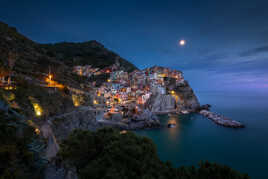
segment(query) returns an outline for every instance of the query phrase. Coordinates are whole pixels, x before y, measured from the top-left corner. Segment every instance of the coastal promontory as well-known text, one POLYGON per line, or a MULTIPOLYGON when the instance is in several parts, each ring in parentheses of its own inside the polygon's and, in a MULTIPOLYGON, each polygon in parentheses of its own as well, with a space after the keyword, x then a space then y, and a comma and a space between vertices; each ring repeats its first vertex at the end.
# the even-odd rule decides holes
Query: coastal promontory
MULTIPOLYGON (((162 126, 158 114, 170 114, 181 115, 198 112, 221 125, 229 127, 226 122, 222 123, 223 118, 215 119, 219 117, 213 113, 204 110, 193 90, 181 71, 167 67, 155 66, 144 69, 139 69, 131 63, 105 47, 100 43, 94 40, 80 43, 70 43, 66 42, 51 44, 40 44, 29 39, 7 24, 0 22, 0 115, 1 139, 11 134, 12 140, 5 140, 4 149, 0 153, 3 157, 7 152, 11 157, 7 160, 18 159, 15 168, 11 163, 9 168, 4 170, 0 165, 0 176, 12 176, 12 170, 17 177, 31 178, 42 170, 47 178, 75 178, 85 176, 92 176, 90 165, 100 167, 98 162, 94 163, 95 157, 105 161, 105 165, 118 164, 112 169, 117 170, 121 167, 116 158, 101 158, 102 155, 109 155, 106 145, 112 150, 112 154, 118 149, 118 157, 125 158, 124 162, 129 162, 135 169, 135 174, 127 173, 120 173, 119 178, 124 175, 135 176, 141 172, 148 173, 149 179, 154 173, 148 170, 159 171, 158 176, 186 176, 185 170, 172 168, 170 164, 161 162, 157 156, 155 147, 149 139, 136 137, 130 130, 156 129, 168 126, 162 126), (124 146, 130 143, 133 156, 126 156, 126 151, 131 148, 125 147, 121 148, 121 142, 124 146), (21 157, 27 158, 25 168, 20 168, 21 157), (145 160, 143 166, 135 157, 145 160), (92 156, 83 156, 93 150, 92 156), (84 143, 88 148, 83 148, 84 143), (76 154, 82 155, 76 158, 76 154), (36 172, 28 172, 32 169, 36 172), (23 156, 18 156, 19 152, 23 156)), ((223 171, 223 167, 208 163, 202 163, 200 168, 216 168, 223 171)), ((197 176, 199 169, 191 169, 191 176, 197 176)), ((228 168, 228 174, 232 175, 234 172, 228 168)), ((231 121, 233 125, 238 125, 237 121, 231 121)), ((105 174, 110 177, 112 170, 105 174)))

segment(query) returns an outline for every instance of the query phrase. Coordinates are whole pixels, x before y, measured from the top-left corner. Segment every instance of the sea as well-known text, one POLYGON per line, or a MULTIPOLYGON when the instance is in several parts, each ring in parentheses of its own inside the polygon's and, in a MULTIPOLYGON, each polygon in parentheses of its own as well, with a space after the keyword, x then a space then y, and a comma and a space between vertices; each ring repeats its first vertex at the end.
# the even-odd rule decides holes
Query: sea
POLYGON ((246 127, 242 129, 235 129, 219 126, 206 118, 198 114, 192 114, 172 116, 164 115, 159 116, 161 122, 165 127, 170 122, 176 123, 176 128, 167 128, 136 131, 138 135, 146 136, 152 139, 156 145, 159 156, 162 161, 170 161, 175 167, 184 166, 197 166, 199 161, 208 161, 230 166, 230 167, 243 173, 248 173, 251 178, 256 179, 268 179, 268 94, 261 93, 217 92, 198 92, 197 95, 201 104, 212 104, 211 111, 221 114, 234 120, 242 122, 246 127))

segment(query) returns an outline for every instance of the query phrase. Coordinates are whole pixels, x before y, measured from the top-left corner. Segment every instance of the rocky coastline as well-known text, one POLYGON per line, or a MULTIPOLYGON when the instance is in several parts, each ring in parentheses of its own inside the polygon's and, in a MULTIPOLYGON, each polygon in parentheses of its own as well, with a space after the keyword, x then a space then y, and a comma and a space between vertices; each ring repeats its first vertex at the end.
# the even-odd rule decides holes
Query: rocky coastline
POLYGON ((244 128, 245 126, 245 125, 237 121, 233 120, 230 119, 223 116, 207 110, 204 109, 199 112, 199 113, 204 116, 218 125, 225 126, 223 127, 236 128, 244 128))
POLYGON ((97 122, 100 126, 105 127, 105 126, 114 127, 124 130, 136 130, 141 129, 160 128, 161 126, 160 121, 157 116, 157 115, 148 110, 145 109, 145 110, 138 114, 134 114, 130 116, 127 118, 122 118, 124 117, 120 114, 122 113, 117 113, 109 114, 109 116, 108 118, 105 114, 100 120, 97 120, 97 122))

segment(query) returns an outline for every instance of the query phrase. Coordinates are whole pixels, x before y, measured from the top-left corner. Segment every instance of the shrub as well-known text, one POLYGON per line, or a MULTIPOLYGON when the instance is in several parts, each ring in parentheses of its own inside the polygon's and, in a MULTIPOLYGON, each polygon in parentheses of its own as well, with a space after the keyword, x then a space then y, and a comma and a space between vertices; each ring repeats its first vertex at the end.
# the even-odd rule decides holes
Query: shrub
POLYGON ((97 179, 110 178, 108 179, 129 178, 134 179, 139 178, 146 179, 159 178, 168 179, 181 178, 190 179, 194 178, 215 179, 223 179, 230 178, 245 179, 249 178, 248 176, 235 171, 228 167, 206 162, 201 162, 198 168, 194 167, 187 167, 173 168, 170 162, 163 163, 157 155, 156 147, 150 139, 143 137, 139 137, 131 132, 124 134, 120 134, 120 131, 109 128, 104 128, 95 132, 76 130, 61 144, 61 149, 58 154, 58 158, 74 166, 77 170, 79 178, 85 179, 88 178, 97 179))

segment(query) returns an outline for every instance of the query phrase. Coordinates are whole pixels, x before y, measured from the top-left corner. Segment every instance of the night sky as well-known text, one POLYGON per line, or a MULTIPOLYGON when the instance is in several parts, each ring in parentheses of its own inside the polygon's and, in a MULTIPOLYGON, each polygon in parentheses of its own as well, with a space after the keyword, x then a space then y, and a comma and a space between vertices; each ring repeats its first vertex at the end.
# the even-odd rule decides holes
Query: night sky
POLYGON ((262 0, 173 0, 164 0, 160 1, 154 0, 113 0, 103 1, 99 0, 89 1, 82 0, 70 1, 56 1, 49 0, 40 2, 36 0, 29 0, 22 2, 22 0, 1 0, 0 13, 0 21, 16 27, 18 31, 35 41, 41 43, 47 43, 67 41, 74 42, 97 40, 106 46, 134 64, 141 69, 149 66, 158 65, 169 67, 183 71, 186 78, 196 91, 249 91, 264 92, 268 91, 268 0, 262 0), (186 46, 179 46, 178 42, 182 39, 186 40, 186 46))

